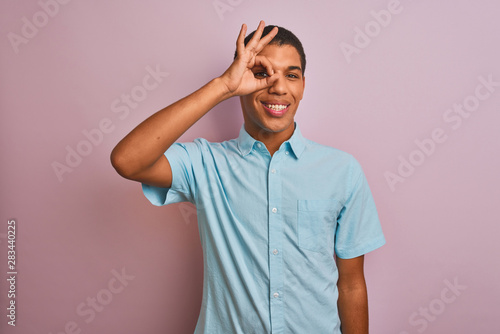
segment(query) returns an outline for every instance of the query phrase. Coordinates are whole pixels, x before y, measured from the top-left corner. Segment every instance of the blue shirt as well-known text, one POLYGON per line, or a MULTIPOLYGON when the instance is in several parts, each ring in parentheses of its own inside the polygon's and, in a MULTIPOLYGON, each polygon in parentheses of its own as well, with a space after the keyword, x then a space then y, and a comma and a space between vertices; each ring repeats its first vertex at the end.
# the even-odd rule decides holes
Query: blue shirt
POLYGON ((340 333, 340 323, 337 307, 337 284, 338 275, 334 254, 345 259, 357 257, 382 246, 385 242, 373 198, 360 165, 352 156, 339 150, 304 139, 297 125, 293 135, 272 157, 263 143, 253 138, 242 128, 238 138, 220 143, 211 143, 201 138, 189 143, 175 143, 165 153, 171 166, 173 177, 171 188, 159 188, 143 184, 144 195, 156 206, 188 200, 196 205, 200 238, 203 250, 204 280, 202 305, 195 334, 221 334, 340 333))

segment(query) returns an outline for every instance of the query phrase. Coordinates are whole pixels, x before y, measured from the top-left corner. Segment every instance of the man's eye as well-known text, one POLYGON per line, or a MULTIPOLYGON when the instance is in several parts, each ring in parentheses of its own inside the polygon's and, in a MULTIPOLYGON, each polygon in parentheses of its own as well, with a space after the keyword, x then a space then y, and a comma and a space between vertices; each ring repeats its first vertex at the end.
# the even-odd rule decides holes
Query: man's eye
POLYGON ((300 78, 296 75, 294 74, 288 74, 288 77, 292 78, 296 79, 294 78, 300 78))
POLYGON ((257 72, 253 74, 255 75, 254 76, 257 78, 264 78, 268 76, 269 75, 265 72, 257 72))

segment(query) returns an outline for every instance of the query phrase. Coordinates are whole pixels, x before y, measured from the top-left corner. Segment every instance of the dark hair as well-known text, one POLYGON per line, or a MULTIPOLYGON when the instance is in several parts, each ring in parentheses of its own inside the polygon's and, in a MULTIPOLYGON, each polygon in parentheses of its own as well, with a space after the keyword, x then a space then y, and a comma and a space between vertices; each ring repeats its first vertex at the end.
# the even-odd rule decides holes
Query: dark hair
MULTIPOLYGON (((300 56, 301 62, 302 73, 304 76, 306 64, 306 58, 302 44, 298 38, 290 31, 282 27, 277 26, 273 25, 267 25, 264 29, 262 37, 266 36, 274 27, 278 27, 278 32, 276 36, 272 39, 269 45, 276 45, 280 46, 285 45, 289 45, 295 48, 300 56)), ((254 31, 244 38, 246 39, 244 41, 245 47, 254 34, 256 32, 254 31)), ((237 52, 235 50, 234 59, 237 55, 237 52)))

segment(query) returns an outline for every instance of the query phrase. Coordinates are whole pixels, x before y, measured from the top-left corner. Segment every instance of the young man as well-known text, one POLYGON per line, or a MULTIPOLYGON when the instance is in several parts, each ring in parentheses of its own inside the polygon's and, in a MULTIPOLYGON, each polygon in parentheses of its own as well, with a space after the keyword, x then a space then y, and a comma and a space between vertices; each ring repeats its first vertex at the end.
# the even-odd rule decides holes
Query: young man
POLYGON ((367 294, 363 270, 363 255, 385 244, 373 199, 360 165, 352 156, 339 150, 315 143, 304 138, 294 120, 305 86, 305 57, 301 43, 292 33, 280 27, 265 27, 261 20, 257 30, 245 39, 246 25, 242 26, 237 41, 236 58, 226 72, 190 95, 154 114, 138 126, 117 145, 111 155, 112 164, 123 177, 141 182, 146 197, 156 206, 188 200, 196 205, 204 260, 204 292, 196 333, 240 333, 244 334, 279 333, 319 334, 328 333, 368 333, 368 317, 367 294), (173 143, 199 119, 219 103, 233 96, 240 96, 244 122, 238 138, 220 143, 210 143, 202 138, 185 144, 173 143))

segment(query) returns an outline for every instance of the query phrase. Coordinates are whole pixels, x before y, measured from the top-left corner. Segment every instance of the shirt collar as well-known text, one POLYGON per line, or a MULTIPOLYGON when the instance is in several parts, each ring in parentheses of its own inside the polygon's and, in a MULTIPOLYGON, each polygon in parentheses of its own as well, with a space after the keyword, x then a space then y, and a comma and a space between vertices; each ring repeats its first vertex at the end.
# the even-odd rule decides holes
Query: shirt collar
MULTIPOLYGON (((305 139, 302 135, 299 128, 298 124, 294 122, 295 129, 293 134, 290 139, 284 142, 284 144, 289 146, 297 159, 300 157, 305 148, 305 139)), ((241 154, 245 156, 249 154, 257 140, 250 136, 245 129, 243 124, 240 130, 239 137, 237 138, 238 148, 241 154)))

